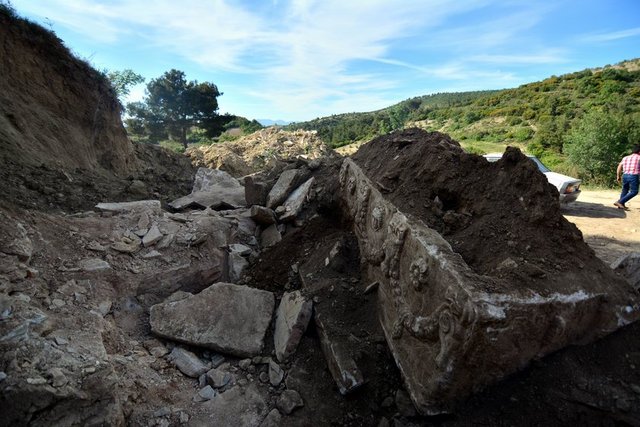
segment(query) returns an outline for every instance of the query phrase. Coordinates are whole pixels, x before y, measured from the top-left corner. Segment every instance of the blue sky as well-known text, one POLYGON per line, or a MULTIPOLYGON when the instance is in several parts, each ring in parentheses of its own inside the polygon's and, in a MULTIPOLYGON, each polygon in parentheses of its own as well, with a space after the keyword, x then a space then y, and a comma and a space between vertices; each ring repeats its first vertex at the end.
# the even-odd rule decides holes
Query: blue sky
MULTIPOLYGON (((266 0, 262 1, 200 0, 11 0, 18 13, 55 31, 71 50, 100 69, 118 70, 130 68, 151 80, 172 68, 183 70, 189 80, 214 82, 224 94, 219 100, 221 111, 258 119, 263 118, 302 121, 333 114, 376 110, 414 96, 443 92, 509 88, 548 77, 640 57, 640 0, 557 0, 551 1, 521 0, 266 0)), ((132 90, 131 100, 142 99, 144 84, 132 90)))

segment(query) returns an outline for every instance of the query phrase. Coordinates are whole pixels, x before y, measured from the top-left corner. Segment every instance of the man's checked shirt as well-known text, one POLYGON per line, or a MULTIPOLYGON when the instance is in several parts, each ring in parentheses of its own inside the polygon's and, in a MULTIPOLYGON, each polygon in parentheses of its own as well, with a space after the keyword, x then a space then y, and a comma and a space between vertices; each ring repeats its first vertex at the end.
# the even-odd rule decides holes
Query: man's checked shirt
POLYGON ((635 153, 630 155, 623 158, 621 162, 624 175, 625 174, 640 174, 640 154, 635 153))

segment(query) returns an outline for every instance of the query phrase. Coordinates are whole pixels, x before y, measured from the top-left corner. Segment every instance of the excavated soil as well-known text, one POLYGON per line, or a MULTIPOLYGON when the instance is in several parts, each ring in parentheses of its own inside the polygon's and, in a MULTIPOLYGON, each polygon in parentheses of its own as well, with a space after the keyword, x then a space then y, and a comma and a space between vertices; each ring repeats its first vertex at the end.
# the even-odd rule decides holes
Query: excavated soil
POLYGON ((552 292, 555 287, 563 288, 567 279, 577 283, 587 279, 614 280, 610 271, 582 239, 582 235, 575 225, 563 218, 556 190, 532 162, 517 149, 508 148, 501 161, 490 163, 482 157, 464 152, 458 143, 446 135, 417 129, 410 129, 378 138, 363 146, 353 157, 383 194, 404 212, 419 218, 442 235, 476 273, 510 281, 543 293, 552 292))

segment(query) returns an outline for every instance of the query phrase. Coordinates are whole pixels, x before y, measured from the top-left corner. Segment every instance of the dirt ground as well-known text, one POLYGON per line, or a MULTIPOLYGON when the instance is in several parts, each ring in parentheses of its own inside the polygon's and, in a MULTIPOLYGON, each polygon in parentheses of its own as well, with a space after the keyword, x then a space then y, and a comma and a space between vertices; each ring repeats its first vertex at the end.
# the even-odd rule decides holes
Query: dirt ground
POLYGON ((614 190, 583 190, 576 202, 563 207, 562 212, 566 219, 575 224, 581 231, 585 240, 594 250, 599 257, 608 263, 615 261, 619 257, 630 252, 640 252, 640 198, 633 199, 628 203, 629 211, 617 209, 612 203, 619 197, 619 192, 614 190))

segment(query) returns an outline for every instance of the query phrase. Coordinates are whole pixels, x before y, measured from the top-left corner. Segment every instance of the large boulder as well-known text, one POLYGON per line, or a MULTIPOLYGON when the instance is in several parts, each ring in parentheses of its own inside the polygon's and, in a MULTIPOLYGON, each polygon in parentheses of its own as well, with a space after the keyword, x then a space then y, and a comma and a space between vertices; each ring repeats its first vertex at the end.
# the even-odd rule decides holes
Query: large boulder
POLYGON ((233 284, 220 282, 212 285, 199 293, 178 301, 166 302, 152 306, 150 312, 151 331, 160 336, 196 346, 204 347, 241 357, 257 356, 262 350, 266 331, 270 323, 275 303, 273 294, 270 292, 233 284))
POLYGON ((175 210, 180 210, 191 208, 205 209, 210 207, 214 209, 225 209, 242 207, 246 204, 244 188, 237 179, 225 172, 220 170, 204 168, 199 168, 196 174, 194 185, 191 194, 180 198, 169 203, 169 207, 175 210))

